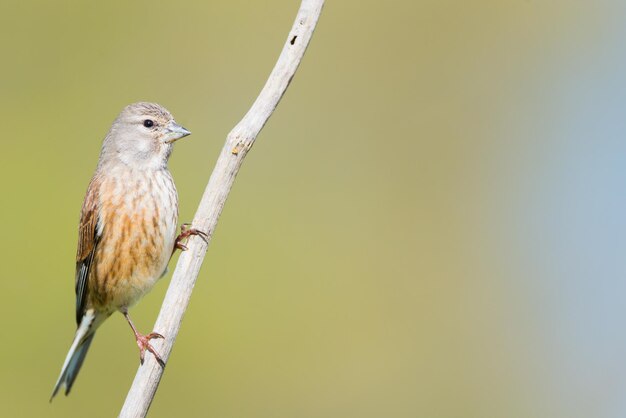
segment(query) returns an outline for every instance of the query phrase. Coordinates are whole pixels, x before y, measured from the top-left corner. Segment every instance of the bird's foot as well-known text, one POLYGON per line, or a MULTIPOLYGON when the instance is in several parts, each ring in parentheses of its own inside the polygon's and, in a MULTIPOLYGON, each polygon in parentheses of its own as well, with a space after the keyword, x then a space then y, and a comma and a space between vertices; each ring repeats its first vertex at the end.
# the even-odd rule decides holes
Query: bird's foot
POLYGON ((208 234, 204 232, 197 229, 191 227, 191 224, 187 223, 181 225, 181 232, 178 236, 175 241, 174 251, 178 249, 185 251, 189 248, 182 242, 186 240, 191 236, 200 236, 208 245, 208 234))
POLYGON ((152 332, 152 333, 145 335, 139 333, 135 333, 136 341, 140 351, 140 363, 143 365, 145 357, 145 352, 146 350, 152 353, 161 367, 166 367, 164 362, 156 350, 152 346, 150 343, 150 339, 157 339, 159 338, 164 339, 164 336, 158 333, 152 332))

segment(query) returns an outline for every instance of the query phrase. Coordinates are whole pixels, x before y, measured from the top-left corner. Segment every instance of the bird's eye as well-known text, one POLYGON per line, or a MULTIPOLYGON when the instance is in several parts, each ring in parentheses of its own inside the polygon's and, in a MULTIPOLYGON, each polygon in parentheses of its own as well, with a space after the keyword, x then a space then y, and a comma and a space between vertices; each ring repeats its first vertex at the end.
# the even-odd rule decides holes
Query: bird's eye
POLYGON ((143 126, 147 128, 150 128, 154 126, 154 124, 153 120, 149 119, 145 119, 143 123, 143 126))

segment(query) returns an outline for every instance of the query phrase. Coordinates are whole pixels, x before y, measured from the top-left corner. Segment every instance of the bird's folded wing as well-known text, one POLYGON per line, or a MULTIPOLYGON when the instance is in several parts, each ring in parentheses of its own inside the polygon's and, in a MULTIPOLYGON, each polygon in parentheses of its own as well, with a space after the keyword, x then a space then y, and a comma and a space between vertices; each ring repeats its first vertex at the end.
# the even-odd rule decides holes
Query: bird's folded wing
POLYGON ((87 290, 89 274, 93 261, 99 239, 98 229, 99 215, 99 196, 100 182, 98 178, 94 177, 90 183, 82 207, 79 228, 79 235, 76 259, 76 276, 75 280, 76 300, 76 320, 79 325, 83 315, 88 292, 87 290))

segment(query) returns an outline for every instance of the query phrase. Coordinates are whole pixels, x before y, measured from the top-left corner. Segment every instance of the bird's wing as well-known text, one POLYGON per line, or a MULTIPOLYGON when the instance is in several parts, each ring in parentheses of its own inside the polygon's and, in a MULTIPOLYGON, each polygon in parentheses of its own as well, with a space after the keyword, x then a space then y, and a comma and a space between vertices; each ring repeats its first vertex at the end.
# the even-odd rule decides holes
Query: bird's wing
POLYGON ((76 259, 76 276, 75 280, 76 302, 76 320, 79 325, 83 315, 88 292, 87 290, 89 274, 93 261, 98 243, 100 237, 98 233, 99 214, 99 196, 100 182, 98 178, 94 178, 89 185, 85 199, 82 207, 79 228, 79 235, 76 259))

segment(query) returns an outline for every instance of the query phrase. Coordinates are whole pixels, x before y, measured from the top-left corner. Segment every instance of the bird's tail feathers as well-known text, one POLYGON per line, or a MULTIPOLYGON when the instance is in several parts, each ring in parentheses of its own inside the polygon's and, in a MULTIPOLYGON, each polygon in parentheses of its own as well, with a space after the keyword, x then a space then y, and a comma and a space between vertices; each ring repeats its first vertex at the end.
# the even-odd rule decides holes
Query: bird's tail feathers
POLYGON ((61 373, 55 385, 50 401, 55 397, 61 387, 65 384, 65 395, 68 395, 85 358, 87 352, 95 334, 95 329, 97 328, 96 319, 96 315, 94 310, 87 310, 83 316, 61 370, 61 373))

